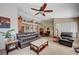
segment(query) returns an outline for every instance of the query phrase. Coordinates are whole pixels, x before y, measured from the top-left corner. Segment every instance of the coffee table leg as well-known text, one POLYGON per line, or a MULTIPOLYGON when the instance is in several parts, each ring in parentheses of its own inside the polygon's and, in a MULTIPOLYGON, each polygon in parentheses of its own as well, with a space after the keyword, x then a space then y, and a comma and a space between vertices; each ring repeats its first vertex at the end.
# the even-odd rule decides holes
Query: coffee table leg
POLYGON ((37 55, 39 55, 39 48, 37 48, 37 55))
POLYGON ((47 47, 48 45, 48 40, 47 42, 47 47))
POLYGON ((31 49, 31 44, 30 46, 30 51, 31 49))

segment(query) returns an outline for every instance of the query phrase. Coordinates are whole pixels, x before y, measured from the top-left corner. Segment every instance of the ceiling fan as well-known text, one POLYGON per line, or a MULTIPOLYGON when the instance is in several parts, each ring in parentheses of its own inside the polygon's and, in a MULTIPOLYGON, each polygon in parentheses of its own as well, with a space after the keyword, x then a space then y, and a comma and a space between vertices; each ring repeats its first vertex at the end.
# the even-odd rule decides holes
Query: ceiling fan
POLYGON ((39 11, 34 15, 43 14, 41 15, 45 16, 45 12, 53 12, 53 10, 45 10, 45 9, 47 5, 47 3, 44 3, 42 7, 39 9, 31 8, 32 10, 39 11))

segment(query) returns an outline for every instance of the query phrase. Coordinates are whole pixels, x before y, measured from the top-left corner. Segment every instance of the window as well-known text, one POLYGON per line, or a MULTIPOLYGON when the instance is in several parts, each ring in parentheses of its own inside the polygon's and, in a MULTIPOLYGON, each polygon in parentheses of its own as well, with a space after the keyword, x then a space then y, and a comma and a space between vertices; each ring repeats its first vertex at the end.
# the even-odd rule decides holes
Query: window
POLYGON ((56 24, 56 28, 60 33, 63 32, 73 32, 74 33, 73 37, 74 35, 76 38, 77 26, 77 22, 68 22, 66 23, 62 23, 56 24))

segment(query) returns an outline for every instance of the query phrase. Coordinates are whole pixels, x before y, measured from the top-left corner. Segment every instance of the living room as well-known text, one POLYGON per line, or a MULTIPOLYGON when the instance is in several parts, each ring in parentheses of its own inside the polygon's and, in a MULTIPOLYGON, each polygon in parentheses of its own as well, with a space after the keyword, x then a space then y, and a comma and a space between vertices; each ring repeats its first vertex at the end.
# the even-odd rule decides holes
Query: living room
POLYGON ((74 49, 73 44, 73 43, 76 39, 78 35, 77 34, 79 30, 79 12, 78 14, 79 4, 77 3, 49 3, 28 3, 30 4, 26 3, 3 3, 1 4, 0 5, 0 25, 1 23, 0 28, 0 51, 1 55, 7 55, 5 54, 10 55, 38 55, 36 54, 41 55, 74 55, 78 53, 78 51, 74 49), (39 8, 44 5, 45 4, 46 4, 46 9, 44 10, 52 10, 52 12, 48 12, 43 15, 40 11, 39 14, 36 15, 34 14, 38 12, 39 11, 35 11, 33 8, 37 9, 41 9, 39 8), (6 20, 7 18, 7 23, 10 25, 7 25, 3 26, 1 22, 3 21, 1 20, 6 20), (12 32, 8 34, 12 34, 10 36, 6 35, 7 37, 7 38, 1 34, 5 33, 7 32, 12 32), (18 49, 12 49, 12 51, 9 51, 9 45, 11 45, 12 46, 11 48, 17 47, 16 48, 18 49), (43 41, 44 38, 45 44, 41 45, 43 41), (6 44, 2 42, 7 41, 9 41, 6 44), (42 49, 38 47, 39 45, 42 46, 42 49), (65 41, 62 40, 65 39, 69 39, 65 41), (22 39, 25 42, 21 42, 22 39), (13 45, 12 44, 12 42, 14 42, 13 45), (11 39, 6 39, 9 38, 11 39), (36 47, 36 51, 35 49, 36 47), (29 35, 31 36, 28 36, 29 35), (64 37, 65 36, 67 37, 64 37), (72 39, 73 38, 75 39, 72 39), (41 40, 38 40, 39 39, 41 40), (11 41, 12 40, 14 41, 11 41))

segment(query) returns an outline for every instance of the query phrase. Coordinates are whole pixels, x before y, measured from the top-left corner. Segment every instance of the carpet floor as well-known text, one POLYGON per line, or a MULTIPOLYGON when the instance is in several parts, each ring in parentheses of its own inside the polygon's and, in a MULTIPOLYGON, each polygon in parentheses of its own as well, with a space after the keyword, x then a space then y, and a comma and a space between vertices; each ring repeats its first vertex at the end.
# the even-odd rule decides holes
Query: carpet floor
MULTIPOLYGON (((48 46, 39 53, 39 55, 76 55, 76 54, 73 48, 62 45, 58 43, 52 41, 52 38, 46 37, 41 37, 47 39, 48 41, 48 46)), ((28 47, 22 49, 18 49, 17 51, 17 49, 10 52, 9 53, 8 55, 37 55, 34 51, 30 50, 30 49, 29 45, 28 47)))

